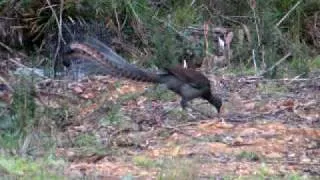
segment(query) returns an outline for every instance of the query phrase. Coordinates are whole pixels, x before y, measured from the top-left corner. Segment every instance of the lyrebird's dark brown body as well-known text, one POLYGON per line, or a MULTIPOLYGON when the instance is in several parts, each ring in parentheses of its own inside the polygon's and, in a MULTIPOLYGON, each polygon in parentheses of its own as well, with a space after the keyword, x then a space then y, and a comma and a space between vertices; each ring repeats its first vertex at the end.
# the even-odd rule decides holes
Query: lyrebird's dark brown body
POLYGON ((187 102, 195 98, 203 98, 216 107, 219 113, 222 103, 221 99, 211 93, 210 82, 203 74, 197 71, 190 69, 186 69, 179 66, 165 69, 165 72, 159 74, 147 71, 140 68, 132 64, 130 64, 110 48, 99 41, 95 39, 88 39, 83 42, 75 42, 70 44, 71 52, 71 56, 79 56, 83 57, 88 60, 92 60, 100 64, 116 75, 139 81, 158 83, 165 84, 167 88, 178 94, 182 97, 181 105, 184 109, 187 105, 187 102))

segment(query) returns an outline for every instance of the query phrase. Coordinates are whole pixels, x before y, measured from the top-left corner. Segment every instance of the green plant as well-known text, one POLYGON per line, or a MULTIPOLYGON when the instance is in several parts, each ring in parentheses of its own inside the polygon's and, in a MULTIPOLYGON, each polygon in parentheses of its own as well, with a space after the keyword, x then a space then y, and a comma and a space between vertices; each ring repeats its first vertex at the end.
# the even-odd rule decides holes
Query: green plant
POLYGON ((284 179, 293 180, 302 180, 313 179, 307 175, 300 175, 302 174, 295 172, 291 172, 293 173, 286 174, 284 179))
POLYGON ((85 134, 81 134, 75 138, 74 143, 74 144, 77 148, 77 153, 81 156, 85 156, 94 154, 101 155, 105 155, 106 153, 106 148, 102 145, 94 134, 91 134, 87 133, 85 134))
POLYGON ((173 92, 168 90, 162 86, 161 85, 157 85, 157 87, 156 85, 152 91, 148 91, 146 95, 149 99, 154 100, 173 101, 171 100, 173 100, 177 97, 173 92))
POLYGON ((182 5, 176 8, 173 13, 173 24, 178 27, 187 27, 187 26, 192 24, 197 23, 199 15, 198 16, 197 8, 190 6, 191 1, 183 1, 186 2, 182 5))
POLYGON ((237 68, 231 67, 226 70, 228 71, 224 73, 226 73, 230 72, 230 74, 234 74, 249 75, 254 75, 256 73, 254 68, 252 66, 248 66, 248 67, 242 65, 242 67, 241 68, 237 68))
POLYGON ((292 60, 289 66, 290 70, 293 75, 293 77, 297 76, 298 75, 301 77, 307 77, 308 73, 309 73, 310 69, 308 65, 309 65, 309 60, 305 59, 295 59, 293 60, 292 60))
POLYGON ((272 83, 261 84, 259 85, 258 90, 262 92, 262 93, 269 94, 279 94, 288 92, 288 91, 287 87, 282 86, 280 85, 276 85, 278 84, 274 83, 270 82, 272 83))
POLYGON ((266 164, 262 163, 259 168, 257 172, 257 175, 262 178, 268 177, 271 176, 270 170, 268 166, 266 164))
POLYGON ((243 159, 251 161, 259 161, 261 159, 259 155, 257 153, 253 152, 242 151, 241 153, 237 155, 238 160, 239 159, 243 159))
MULTIPOLYGON (((279 180, 284 180, 282 179, 291 180, 302 180, 313 179, 317 179, 315 178, 311 178, 310 176, 306 175, 302 175, 296 172, 284 173, 286 174, 280 175, 272 175, 268 173, 264 174, 265 173, 260 174, 261 169, 257 172, 254 173, 257 175, 245 175, 241 176, 231 175, 227 175, 222 178, 225 180, 250 180, 255 179, 262 180, 266 179, 279 180)), ((214 179, 216 178, 211 178, 214 179)))
POLYGON ((33 124, 34 125, 36 106, 34 96, 35 98, 35 92, 32 86, 31 87, 29 86, 28 88, 27 82, 21 82, 21 83, 17 89, 16 87, 13 97, 12 110, 14 111, 15 121, 15 125, 18 129, 19 131, 24 132, 28 132, 29 129, 32 129, 33 124))
POLYGON ((183 121, 187 121, 188 119, 188 112, 183 110, 178 106, 178 107, 173 109, 169 108, 171 109, 166 111, 170 111, 168 113, 168 118, 173 119, 181 120, 183 121))
POLYGON ((0 13, 1 11, 4 5, 5 6, 8 2, 10 0, 1 0, 0 3, 0 13))
POLYGON ((11 133, 6 131, 5 132, 1 132, 0 137, 0 144, 2 148, 9 149, 18 149, 19 147, 19 143, 22 138, 20 134, 15 133, 11 133))
POLYGON ((33 173, 34 172, 38 169, 40 168, 38 164, 34 163, 28 163, 28 161, 23 159, 18 158, 14 158, 0 157, 0 164, 1 168, 9 174, 16 175, 22 175, 25 173, 29 172, 33 173))
POLYGON ((151 168, 156 166, 156 162, 153 160, 147 157, 143 156, 137 156, 133 157, 133 162, 138 166, 139 166, 147 168, 151 168))
POLYGON ((64 163, 60 161, 59 162, 55 160, 53 164, 52 159, 50 162, 42 161, 35 161, 24 158, 16 157, 5 156, 1 155, 0 158, 0 170, 2 178, 15 179, 19 178, 18 179, 22 178, 27 179, 31 178, 34 179, 54 179, 60 179, 63 177, 57 173, 50 172, 50 165, 53 169, 61 166, 62 168, 64 163))
POLYGON ((136 99, 140 96, 141 96, 141 93, 138 93, 134 92, 132 93, 128 93, 120 96, 119 98, 119 102, 121 103, 126 102, 131 100, 136 99))
POLYGON ((38 122, 38 118, 36 112, 37 106, 35 102, 35 91, 32 85, 30 86, 29 81, 25 79, 21 79, 20 84, 15 87, 12 99, 12 103, 10 107, 10 110, 5 118, 0 120, 2 124, 6 124, 0 132, 0 140, 1 146, 14 149, 19 147, 20 143, 19 142, 25 138, 27 134, 33 131, 33 129, 37 126, 38 122))
POLYGON ((181 43, 176 39, 176 35, 174 31, 168 30, 164 28, 158 28, 158 30, 155 30, 153 37, 151 38, 151 42, 153 43, 155 50, 153 58, 152 58, 150 63, 152 63, 158 67, 162 68, 165 67, 169 67, 180 62, 179 61, 178 57, 182 54, 181 43))
POLYGON ((121 86, 121 81, 117 81, 114 83, 114 87, 117 89, 119 89, 121 86))
POLYGON ((119 124, 122 120, 123 116, 121 110, 121 105, 119 104, 114 104, 109 111, 107 116, 106 117, 101 119, 100 122, 103 125, 115 125, 119 124))
POLYGON ((75 145, 79 147, 86 146, 95 146, 98 142, 95 136, 91 134, 79 134, 81 135, 77 136, 74 142, 75 145))
POLYGON ((308 64, 310 69, 312 70, 316 70, 320 69, 320 56, 318 56, 312 59, 313 60, 307 61, 310 63, 308 64))
POLYGON ((192 161, 184 159, 164 159, 161 163, 159 160, 159 166, 161 169, 161 170, 157 178, 159 180, 170 180, 179 179, 190 180, 197 179, 198 175, 198 169, 197 167, 192 161))

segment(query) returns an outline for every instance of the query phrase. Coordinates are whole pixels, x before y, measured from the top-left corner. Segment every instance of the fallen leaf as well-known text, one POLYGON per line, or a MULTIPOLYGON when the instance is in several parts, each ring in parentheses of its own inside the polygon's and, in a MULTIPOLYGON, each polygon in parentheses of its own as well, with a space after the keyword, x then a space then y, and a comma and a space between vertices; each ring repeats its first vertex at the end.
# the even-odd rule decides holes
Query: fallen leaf
POLYGON ((290 111, 294 111, 293 110, 295 104, 293 99, 287 99, 289 100, 282 101, 281 105, 283 108, 281 109, 286 109, 290 111))
POLYGON ((95 96, 95 94, 91 92, 86 93, 80 95, 80 96, 85 99, 93 99, 95 96))

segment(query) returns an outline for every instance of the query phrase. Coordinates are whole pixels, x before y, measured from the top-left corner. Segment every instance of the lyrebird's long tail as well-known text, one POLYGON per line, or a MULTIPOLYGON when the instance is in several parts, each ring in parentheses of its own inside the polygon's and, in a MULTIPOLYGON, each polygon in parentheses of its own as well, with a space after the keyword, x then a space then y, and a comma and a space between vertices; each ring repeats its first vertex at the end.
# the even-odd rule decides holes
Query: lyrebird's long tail
POLYGON ((134 65, 129 63, 123 58, 116 53, 110 48, 106 45, 96 39, 91 38, 87 38, 84 42, 74 42, 69 45, 72 51, 72 56, 79 56, 83 57, 87 60, 91 60, 97 62, 106 68, 110 71, 110 70, 115 74, 119 76, 127 78, 138 81, 158 83, 160 82, 160 75, 155 73, 149 72, 134 65))

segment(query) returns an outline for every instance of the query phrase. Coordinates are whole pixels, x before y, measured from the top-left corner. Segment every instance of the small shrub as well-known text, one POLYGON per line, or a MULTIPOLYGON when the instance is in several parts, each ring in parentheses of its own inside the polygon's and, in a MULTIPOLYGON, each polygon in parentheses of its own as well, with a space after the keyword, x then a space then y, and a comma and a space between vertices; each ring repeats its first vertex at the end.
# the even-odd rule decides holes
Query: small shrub
POLYGON ((292 75, 290 76, 294 77, 298 75, 301 77, 307 77, 308 74, 310 70, 309 68, 309 64, 307 59, 296 59, 292 60, 289 66, 289 73, 290 71, 292 75))
POLYGON ((178 57, 182 54, 181 44, 176 38, 176 34, 172 31, 161 28, 157 29, 159 30, 155 30, 154 34, 151 39, 152 44, 153 43, 155 50, 154 55, 149 64, 153 64, 160 68, 169 67, 180 62, 179 61, 178 57))
POLYGON ((177 7, 173 14, 174 14, 173 21, 174 25, 178 26, 179 27, 186 27, 189 25, 196 23, 199 16, 197 11, 195 7, 190 6, 190 3, 185 3, 183 6, 177 7))
POLYGON ((192 161, 183 159, 167 159, 160 163, 159 166, 161 169, 160 173, 157 179, 162 180, 172 180, 179 179, 190 180, 197 179, 198 173, 198 169, 192 161))
POLYGON ((123 115, 121 111, 121 105, 119 104, 114 104, 109 111, 107 116, 104 118, 100 120, 100 122, 103 126, 106 125, 116 125, 120 123, 122 121, 123 115))
POLYGON ((30 86, 29 81, 25 80, 21 80, 18 85, 14 88, 14 91, 12 99, 12 103, 9 108, 10 110, 5 118, 0 120, 3 126, 1 127, 3 128, 0 132, 0 140, 1 146, 17 149, 20 145, 20 141, 24 139, 26 135, 33 131, 33 130, 39 123, 36 111, 37 107, 35 100, 35 92, 32 85, 30 86))
POLYGON ((120 96, 122 97, 119 97, 119 100, 121 103, 136 99, 142 94, 138 93, 134 93, 136 92, 132 93, 128 93, 123 95, 120 96))
POLYGON ((18 131, 26 133, 27 132, 35 125, 35 114, 36 108, 35 99, 35 92, 32 86, 30 87, 27 83, 22 81, 20 85, 15 90, 13 97, 12 109, 14 113, 15 121, 15 127, 18 131))
POLYGON ((58 164, 57 160, 55 163, 42 161, 38 162, 23 158, 15 157, 0 156, 0 171, 5 173, 3 174, 1 173, 2 178, 7 179, 5 178, 12 179, 21 179, 19 178, 26 179, 57 179, 57 180, 63 178, 58 174, 60 173, 53 174, 55 173, 51 172, 49 166, 52 166, 52 170, 56 167, 62 167, 60 166, 64 164, 60 162, 58 164))
POLYGON ((251 161, 259 161, 260 159, 260 157, 257 153, 244 151, 242 152, 241 153, 237 155, 237 158, 241 160, 242 159, 248 160, 251 161))
POLYGON ((309 66, 311 70, 319 70, 320 68, 320 56, 318 56, 313 59, 309 61, 309 66))
POLYGON ((170 111, 168 113, 168 118, 171 119, 176 119, 183 120, 187 121, 188 120, 188 116, 189 116, 187 111, 181 110, 180 106, 177 107, 179 108, 176 108, 168 110, 166 111, 170 111))
POLYGON ((171 91, 170 91, 162 86, 161 85, 157 85, 153 90, 147 92, 146 96, 152 100, 157 100, 170 101, 174 100, 177 96, 171 91))
POLYGON ((272 175, 269 168, 266 164, 262 163, 257 172, 256 172, 259 177, 262 178, 270 177, 272 175))
POLYGON ((147 157, 143 156, 136 156, 133 158, 133 162, 138 166, 140 166, 146 168, 151 168, 156 166, 156 162, 153 160, 147 157))
POLYGON ((95 146, 98 142, 95 136, 90 134, 79 134, 81 135, 77 136, 74 142, 75 145, 79 147, 86 146, 95 146))
POLYGON ((84 134, 81 134, 75 138, 74 143, 74 144, 78 149, 77 148, 78 152, 77 153, 82 156, 85 156, 94 154, 101 155, 105 155, 106 153, 106 149, 93 134, 89 134, 88 133, 84 134))

